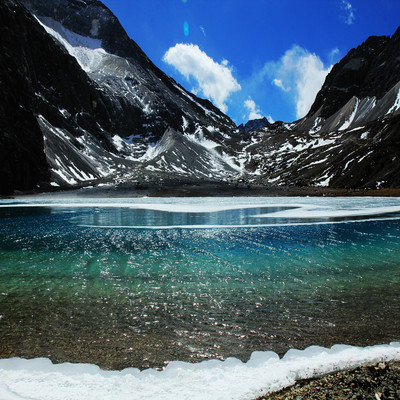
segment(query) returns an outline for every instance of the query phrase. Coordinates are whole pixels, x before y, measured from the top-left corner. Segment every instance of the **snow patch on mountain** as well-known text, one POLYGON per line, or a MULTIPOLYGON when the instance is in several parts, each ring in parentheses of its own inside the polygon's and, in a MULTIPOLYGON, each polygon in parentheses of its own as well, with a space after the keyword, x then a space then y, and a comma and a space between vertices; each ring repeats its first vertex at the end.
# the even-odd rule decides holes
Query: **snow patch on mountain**
POLYGON ((318 117, 317 117, 314 122, 314 124, 312 128, 310 129, 309 133, 312 134, 317 133, 321 130, 322 126, 321 127, 322 118, 318 117))
POLYGON ((395 102, 392 107, 388 110, 387 114, 390 114, 395 112, 400 109, 400 87, 398 90, 397 96, 395 102))
POLYGON ((140 160, 144 164, 144 168, 152 172, 157 171, 166 174, 174 173, 181 177, 196 179, 219 179, 239 175, 242 171, 240 167, 231 156, 225 153, 221 145, 211 140, 205 138, 201 129, 197 130, 196 134, 184 134, 169 128, 164 134, 161 140, 155 144, 150 144, 146 153, 140 160))
POLYGON ((49 17, 36 17, 37 20, 49 34, 59 42, 68 52, 72 56, 76 59, 83 70, 90 72, 97 70, 102 61, 104 56, 108 54, 102 47, 102 43, 101 40, 82 36, 67 29, 63 25, 49 17))
POLYGON ((84 131, 81 136, 76 137, 66 130, 52 126, 42 115, 39 115, 38 121, 44 135, 44 149, 46 154, 52 177, 51 182, 60 185, 75 185, 106 177, 108 178, 125 167, 123 164, 124 160, 104 150, 100 142, 90 134, 84 131))
POLYGON ((356 116, 359 103, 359 99, 355 98, 354 97, 354 102, 355 102, 353 110, 350 116, 349 117, 343 124, 339 129, 339 131, 342 131, 348 129, 351 124, 356 116))

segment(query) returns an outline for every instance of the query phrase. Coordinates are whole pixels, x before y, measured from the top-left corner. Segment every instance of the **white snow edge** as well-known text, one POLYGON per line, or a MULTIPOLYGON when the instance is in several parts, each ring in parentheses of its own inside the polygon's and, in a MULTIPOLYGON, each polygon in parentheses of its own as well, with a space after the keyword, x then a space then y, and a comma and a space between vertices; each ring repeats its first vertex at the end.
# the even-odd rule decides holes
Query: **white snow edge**
POLYGON ((246 364, 235 358, 230 358, 225 361, 211 360, 194 364, 176 361, 169 364, 163 371, 150 370, 140 371, 134 368, 129 368, 122 371, 105 371, 92 364, 52 364, 50 360, 43 358, 28 360, 17 358, 0 360, 0 397, 4 400, 24 399, 55 400, 98 398, 104 399, 135 400, 155 399, 162 400, 210 399, 217 400, 250 400, 267 393, 279 390, 294 384, 296 380, 316 377, 335 371, 347 369, 366 364, 400 360, 400 342, 393 342, 388 345, 378 345, 366 347, 356 347, 344 345, 336 345, 330 348, 312 346, 304 350, 289 350, 281 360, 275 352, 254 352, 246 364))

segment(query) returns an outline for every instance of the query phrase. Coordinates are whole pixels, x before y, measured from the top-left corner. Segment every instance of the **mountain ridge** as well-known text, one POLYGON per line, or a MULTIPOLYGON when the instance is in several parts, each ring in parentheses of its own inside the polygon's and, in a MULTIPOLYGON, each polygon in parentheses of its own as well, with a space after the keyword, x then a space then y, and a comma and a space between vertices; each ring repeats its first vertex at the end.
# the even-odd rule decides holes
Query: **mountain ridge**
POLYGON ((350 50, 344 58, 335 65, 327 76, 325 81, 307 115, 309 117, 313 115, 322 107, 324 108, 320 113, 322 118, 327 118, 342 107, 354 96, 359 98, 372 97, 381 98, 399 81, 400 71, 400 64, 398 59, 400 56, 400 26, 392 36, 372 36, 368 38, 359 46, 350 50))
POLYGON ((278 122, 271 124, 264 118, 238 127, 211 103, 188 92, 154 65, 126 32, 108 8, 95 0, 5 0, 0 6, 4 41, 0 49, 6 56, 0 66, 0 89, 6 100, 0 111, 3 117, 0 140, 0 169, 2 176, 0 192, 11 193, 16 190, 49 190, 101 185, 118 186, 152 184, 162 187, 166 182, 223 185, 227 184, 266 187, 292 187, 373 188, 400 187, 398 146, 400 108, 400 28, 390 37, 371 37, 347 54, 329 73, 308 114, 302 119, 289 123, 278 122), (15 116, 19 126, 12 122, 15 116))

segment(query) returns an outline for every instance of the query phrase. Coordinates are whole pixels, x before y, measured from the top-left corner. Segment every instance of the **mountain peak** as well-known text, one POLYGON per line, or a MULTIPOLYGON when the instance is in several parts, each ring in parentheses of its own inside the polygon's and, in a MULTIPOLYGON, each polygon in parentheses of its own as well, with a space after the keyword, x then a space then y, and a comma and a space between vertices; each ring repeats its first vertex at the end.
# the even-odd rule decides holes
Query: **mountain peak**
POLYGON ((400 55, 400 27, 391 38, 388 36, 371 36, 359 46, 349 51, 347 55, 338 63, 334 66, 326 78, 325 82, 319 93, 307 116, 311 116, 318 112, 319 116, 326 119, 331 116, 347 103, 353 96, 360 98, 371 97, 382 98, 396 83, 400 81, 400 63, 398 62, 400 55))
POLYGON ((272 125, 269 122, 266 117, 262 117, 264 118, 253 119, 248 121, 244 126, 242 125, 239 126, 239 130, 241 127, 246 133, 258 130, 264 127, 272 125))
POLYGON ((112 12, 102 3, 96 0, 20 0, 30 12, 38 16, 51 18, 59 22, 66 28, 82 36, 101 39, 104 49, 108 52, 123 57, 141 57, 145 62, 149 61, 147 57, 133 40, 129 38, 126 32, 112 12))

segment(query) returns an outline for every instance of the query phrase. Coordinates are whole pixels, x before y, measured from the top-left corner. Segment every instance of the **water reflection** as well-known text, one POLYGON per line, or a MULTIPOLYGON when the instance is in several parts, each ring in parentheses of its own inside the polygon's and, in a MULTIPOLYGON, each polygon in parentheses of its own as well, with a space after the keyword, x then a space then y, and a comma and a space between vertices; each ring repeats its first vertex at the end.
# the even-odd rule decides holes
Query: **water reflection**
POLYGON ((209 212, 196 212, 168 211, 152 209, 113 208, 109 209, 88 209, 86 213, 71 218, 70 222, 78 226, 118 228, 138 228, 199 227, 225 227, 248 226, 293 225, 316 223, 328 223, 388 219, 400 219, 400 213, 381 213, 366 215, 348 215, 344 212, 343 216, 331 215, 307 216, 307 210, 294 206, 265 206, 263 207, 241 208, 209 212), (295 210, 298 216, 282 216, 281 212, 295 210))
POLYGON ((121 208, 117 209, 101 210, 71 219, 72 223, 82 226, 115 227, 161 227, 202 226, 231 226, 262 225, 267 222, 265 218, 254 218, 258 215, 267 214, 293 209, 297 207, 256 207, 254 208, 245 208, 225 210, 213 212, 177 212, 146 209, 127 209, 121 208))

